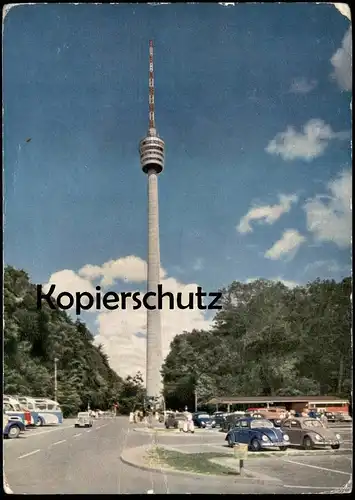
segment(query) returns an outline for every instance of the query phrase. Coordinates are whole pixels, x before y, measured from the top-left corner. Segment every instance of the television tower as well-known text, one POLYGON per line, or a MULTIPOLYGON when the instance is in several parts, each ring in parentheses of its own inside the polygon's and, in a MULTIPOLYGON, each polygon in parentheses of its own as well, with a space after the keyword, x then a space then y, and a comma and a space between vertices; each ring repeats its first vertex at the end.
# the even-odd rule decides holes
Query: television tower
MULTIPOLYGON (((149 41, 149 126, 147 136, 139 142, 140 161, 143 172, 148 175, 148 263, 147 292, 157 292, 160 279, 160 255, 159 232, 158 187, 158 176, 164 168, 164 141, 158 136, 155 123, 154 80, 153 53, 153 42, 149 41)), ((162 349, 160 309, 147 310, 146 381, 147 398, 161 401, 163 384, 160 372, 163 360, 162 349)), ((157 306, 157 295, 154 297, 150 296, 147 302, 152 306, 157 306)))

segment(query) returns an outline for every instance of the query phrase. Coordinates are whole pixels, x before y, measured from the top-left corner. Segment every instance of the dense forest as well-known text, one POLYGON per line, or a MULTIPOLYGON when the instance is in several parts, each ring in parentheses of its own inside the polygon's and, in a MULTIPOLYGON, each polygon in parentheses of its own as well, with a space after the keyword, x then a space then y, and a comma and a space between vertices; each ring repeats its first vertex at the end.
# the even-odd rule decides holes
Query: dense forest
POLYGON ((260 280, 247 284, 233 282, 223 293, 223 309, 217 313, 210 331, 191 331, 175 337, 163 368, 166 404, 170 407, 194 407, 196 397, 202 407, 212 396, 329 395, 349 398, 352 385, 351 278, 346 278, 341 282, 317 280, 304 286, 290 289, 280 282, 260 280))
POLYGON ((37 310, 36 286, 30 283, 28 275, 23 271, 6 266, 4 275, 4 393, 32 396, 54 398, 54 358, 58 359, 57 367, 58 399, 66 416, 74 414, 78 411, 86 409, 89 403, 91 408, 110 409, 116 401, 120 404, 119 413, 127 413, 138 404, 142 403, 144 396, 141 374, 123 379, 110 368, 108 359, 101 346, 95 346, 93 342, 94 338, 83 322, 72 320, 69 315, 59 309, 53 310, 43 301, 41 310, 37 310))

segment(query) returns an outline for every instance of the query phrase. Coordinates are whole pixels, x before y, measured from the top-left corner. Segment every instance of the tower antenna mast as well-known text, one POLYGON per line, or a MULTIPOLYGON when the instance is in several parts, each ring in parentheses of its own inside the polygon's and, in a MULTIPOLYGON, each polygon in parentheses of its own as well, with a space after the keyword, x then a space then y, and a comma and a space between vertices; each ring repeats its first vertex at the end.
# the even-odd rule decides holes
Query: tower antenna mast
POLYGON ((155 118, 155 103, 154 96, 155 92, 154 85, 154 53, 153 42, 151 39, 149 42, 149 135, 156 135, 155 118))

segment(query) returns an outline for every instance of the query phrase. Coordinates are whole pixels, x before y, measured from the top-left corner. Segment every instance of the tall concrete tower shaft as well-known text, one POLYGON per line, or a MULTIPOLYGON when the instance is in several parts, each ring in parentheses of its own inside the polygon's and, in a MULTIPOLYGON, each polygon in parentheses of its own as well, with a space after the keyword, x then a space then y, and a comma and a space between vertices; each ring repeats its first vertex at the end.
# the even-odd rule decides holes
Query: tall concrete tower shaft
POLYGON ((153 42, 149 41, 149 120, 148 135, 140 141, 139 149, 142 170, 148 177, 148 261, 147 292, 155 292, 155 297, 150 296, 148 302, 151 307, 155 306, 155 309, 147 309, 147 339, 146 362, 146 386, 148 398, 155 398, 160 400, 163 386, 160 372, 163 360, 160 310, 157 309, 158 302, 157 297, 158 285, 160 281, 160 260, 159 227, 158 186, 158 176, 164 168, 164 153, 165 145, 163 140, 158 136, 155 123, 154 79, 153 56, 153 42))

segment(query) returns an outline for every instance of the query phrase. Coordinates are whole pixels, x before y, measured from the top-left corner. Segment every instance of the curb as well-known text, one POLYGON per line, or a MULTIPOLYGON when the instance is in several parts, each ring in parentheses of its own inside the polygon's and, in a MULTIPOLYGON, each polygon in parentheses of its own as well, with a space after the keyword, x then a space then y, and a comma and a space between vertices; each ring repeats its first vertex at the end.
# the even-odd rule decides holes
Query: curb
MULTIPOLYGON (((140 456, 145 455, 151 447, 143 446, 138 446, 125 451, 121 454, 120 459, 123 463, 141 470, 159 472, 167 474, 191 476, 194 477, 204 477, 219 478, 219 479, 228 477, 233 478, 239 481, 247 481, 251 483, 266 484, 266 483, 281 484, 283 481, 269 477, 264 476, 262 478, 257 474, 250 471, 244 470, 244 475, 242 476, 235 474, 235 476, 229 475, 231 476, 220 474, 206 474, 181 470, 172 468, 160 467, 151 467, 145 464, 139 464, 129 456, 134 451, 141 450, 139 453, 140 456)), ((228 470, 230 468, 224 467, 228 470)))
MULTIPOLYGON (((181 432, 178 430, 169 430, 161 428, 150 429, 148 428, 133 428, 132 430, 135 432, 139 432, 151 434, 158 433, 163 433, 173 435, 188 435, 192 433, 189 433, 181 432)), ((203 434, 211 435, 212 434, 217 434, 218 431, 216 432, 208 430, 199 430, 196 432, 195 430, 194 436, 197 436, 203 434)))
POLYGON ((162 433, 173 434, 177 435, 181 433, 177 430, 169 430, 157 428, 158 429, 142 428, 133 428, 132 430, 135 432, 147 433, 148 434, 153 434, 157 432, 162 433))
POLYGON ((295 449, 290 452, 288 451, 284 452, 280 451, 269 451, 252 453, 248 453, 248 459, 258 459, 270 457, 287 457, 310 456, 323 456, 331 454, 332 455, 347 455, 352 454, 352 449, 334 450, 325 449, 313 450, 299 450, 295 449))

